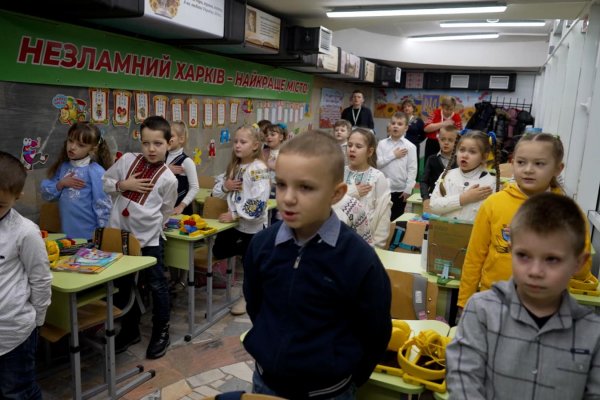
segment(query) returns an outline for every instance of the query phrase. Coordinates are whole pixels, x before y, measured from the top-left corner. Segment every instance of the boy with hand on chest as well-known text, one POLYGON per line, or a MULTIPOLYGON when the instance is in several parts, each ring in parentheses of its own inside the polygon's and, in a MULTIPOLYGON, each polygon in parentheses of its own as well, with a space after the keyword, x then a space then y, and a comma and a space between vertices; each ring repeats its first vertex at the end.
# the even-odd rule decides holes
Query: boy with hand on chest
POLYGON ((361 238, 337 218, 330 207, 342 198, 347 188, 343 182, 344 160, 339 144, 329 135, 309 132, 295 137, 282 147, 276 163, 276 197, 282 220, 255 235, 244 258, 244 294, 253 326, 244 340, 245 349, 256 359, 256 369, 253 379, 253 392, 280 396, 290 399, 355 399, 356 388, 366 381, 385 350, 391 335, 391 320, 390 313, 391 291, 388 276, 373 249, 361 238))
POLYGON ((583 399, 600 398, 600 317, 590 308, 578 304, 566 290, 570 280, 591 255, 585 251, 586 223, 581 211, 574 201, 563 195, 546 192, 534 196, 524 202, 511 222, 510 228, 513 274, 512 279, 494 284, 491 289, 475 294, 466 305, 454 339, 446 349, 448 390, 452 399, 583 399))
MULTIPOLYGON (((178 180, 165 164, 171 135, 171 128, 167 120, 159 116, 150 116, 140 125, 142 153, 126 153, 103 175, 103 190, 113 196, 113 205, 108 226, 131 232, 140 242, 142 255, 155 257, 157 261, 155 265, 143 271, 142 277, 147 283, 152 295, 153 328, 146 355, 150 359, 160 358, 165 354, 170 342, 169 332, 170 310, 168 283, 164 273, 164 239, 163 227, 173 211, 177 196, 178 180)), ((141 312, 136 303, 121 319, 121 329, 115 340, 116 353, 124 352, 130 345, 140 342, 141 338, 139 327, 141 312)), ((115 297, 115 305, 122 308, 127 302, 129 291, 119 287, 120 291, 115 297)), ((117 281, 118 286, 123 284, 117 281)))

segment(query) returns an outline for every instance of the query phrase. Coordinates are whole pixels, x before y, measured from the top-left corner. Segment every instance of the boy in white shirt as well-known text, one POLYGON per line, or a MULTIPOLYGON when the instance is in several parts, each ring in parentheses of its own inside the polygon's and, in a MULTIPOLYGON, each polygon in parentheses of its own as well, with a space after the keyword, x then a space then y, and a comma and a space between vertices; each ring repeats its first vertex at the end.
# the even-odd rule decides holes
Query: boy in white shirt
POLYGON ((42 399, 41 392, 35 381, 35 357, 38 338, 38 327, 44 324, 46 311, 51 301, 51 276, 47 253, 39 228, 12 208, 22 192, 27 176, 27 172, 19 160, 8 153, 0 151, 0 341, 0 399, 42 399))
MULTIPOLYGON (((170 307, 168 285, 164 272, 163 257, 164 238, 163 227, 172 213, 177 197, 178 180, 165 164, 171 133, 170 125, 164 118, 157 116, 150 116, 140 126, 142 154, 126 153, 103 175, 103 187, 105 192, 113 196, 113 207, 109 221, 109 226, 131 232, 140 241, 143 256, 154 256, 158 263, 144 271, 153 299, 153 329, 146 356, 151 359, 163 357, 170 342, 169 334, 170 307)), ((116 353, 124 351, 131 345, 139 342, 141 338, 139 329, 140 313, 139 307, 135 306, 121 319, 121 330, 115 340, 116 353)), ((119 296, 123 296, 125 291, 120 288, 119 296)))
POLYGON ((340 119, 334 123, 334 136, 337 141, 340 145, 344 156, 344 162, 345 166, 348 165, 348 160, 347 156, 348 152, 347 150, 348 144, 348 138, 352 129, 351 123, 344 119, 340 119))
POLYGON ((391 215, 391 220, 393 221, 403 214, 406 205, 406 201, 411 194, 416 181, 418 163, 416 153, 416 146, 404 137, 408 127, 408 119, 407 115, 401 112, 396 112, 392 117, 387 128, 388 138, 382 140, 378 143, 377 152, 377 168, 388 178, 390 187, 392 204, 391 215))

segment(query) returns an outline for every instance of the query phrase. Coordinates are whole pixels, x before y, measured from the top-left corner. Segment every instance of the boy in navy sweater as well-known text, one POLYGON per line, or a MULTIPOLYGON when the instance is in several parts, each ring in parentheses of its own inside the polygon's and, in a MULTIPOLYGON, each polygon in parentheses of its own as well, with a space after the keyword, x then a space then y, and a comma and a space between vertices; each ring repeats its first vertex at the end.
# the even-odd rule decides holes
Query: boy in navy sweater
POLYGON ((282 220, 255 235, 244 258, 244 294, 253 327, 244 340, 245 349, 256 359, 253 392, 275 395, 291 399, 354 399, 357 387, 366 382, 386 348, 391 334, 390 302, 391 294, 389 279, 376 253, 366 242, 337 218, 330 207, 342 198, 347 189, 343 181, 344 159, 340 147, 331 136, 318 133, 307 133, 296 137, 282 146, 276 165, 276 197, 282 220))

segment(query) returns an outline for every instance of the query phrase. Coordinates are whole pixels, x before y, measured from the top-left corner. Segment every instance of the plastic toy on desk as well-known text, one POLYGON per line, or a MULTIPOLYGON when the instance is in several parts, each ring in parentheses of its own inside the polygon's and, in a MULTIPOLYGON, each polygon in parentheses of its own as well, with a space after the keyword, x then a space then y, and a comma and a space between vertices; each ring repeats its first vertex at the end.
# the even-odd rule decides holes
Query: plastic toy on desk
POLYGON ((209 227, 206 221, 196 214, 192 214, 194 215, 188 216, 183 215, 179 223, 180 234, 189 236, 194 237, 211 234, 217 232, 216 228, 209 227))
POLYGON ((45 243, 46 248, 48 255, 49 263, 50 261, 50 266, 55 266, 57 263, 59 259, 60 255, 60 249, 56 241, 52 240, 46 240, 45 243))
POLYGON ((176 218, 171 218, 167 221, 166 226, 169 229, 179 229, 180 225, 180 219, 176 218))

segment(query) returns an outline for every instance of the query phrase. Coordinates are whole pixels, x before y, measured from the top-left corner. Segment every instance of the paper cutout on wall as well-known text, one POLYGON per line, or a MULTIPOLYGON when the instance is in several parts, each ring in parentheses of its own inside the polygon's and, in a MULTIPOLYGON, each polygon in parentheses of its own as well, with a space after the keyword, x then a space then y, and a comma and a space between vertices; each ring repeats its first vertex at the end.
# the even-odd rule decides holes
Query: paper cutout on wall
POLYGON ((59 120, 61 123, 71 125, 79 121, 84 121, 87 119, 85 109, 88 104, 84 100, 61 94, 57 94, 52 100, 52 105, 56 108, 60 110, 59 116, 59 120))
POLYGON ((171 100, 171 113, 172 121, 183 121, 183 107, 184 101, 181 99, 176 98, 171 100))
POLYGON ((131 92, 119 90, 113 91, 114 101, 113 122, 113 126, 129 126, 130 122, 130 114, 131 92))
POLYGON ((166 96, 161 95, 157 95, 153 97, 154 109, 154 115, 160 116, 166 119, 167 119, 167 111, 168 97, 166 96))
POLYGON ((213 139, 211 139, 208 146, 208 157, 210 158, 214 158, 216 155, 216 147, 215 140, 213 139))
POLYGON ((202 151, 197 147, 195 148, 194 149, 193 156, 193 160, 196 165, 200 165, 202 161, 201 159, 202 151))
POLYGON ((108 102, 109 90, 102 88, 89 88, 90 98, 90 108, 91 106, 90 118, 91 122, 99 124, 107 124, 109 120, 108 111, 108 102))
POLYGON ((230 134, 228 129, 226 128, 220 130, 220 144, 228 143, 230 140, 230 134))
POLYGON ((40 148, 41 144, 41 138, 37 137, 36 139, 30 138, 23 138, 23 144, 21 154, 21 161, 27 170, 33 170, 34 165, 39 164, 45 164, 48 158, 48 154, 43 154, 38 152, 40 148))
POLYGON ((188 127, 191 128, 195 128, 199 126, 199 124, 198 107, 199 103, 197 99, 196 99, 191 98, 186 100, 186 102, 188 110, 188 127))
POLYGON ((252 99, 247 99, 242 102, 242 111, 246 113, 252 113, 253 109, 253 106, 252 99))
POLYGON ((226 105, 226 100, 222 99, 218 99, 220 100, 217 100, 217 126, 223 126, 225 125, 226 105))
POLYGON ((136 124, 140 124, 142 122, 147 118, 149 114, 149 94, 142 92, 135 92, 134 97, 135 112, 134 116, 134 120, 136 124))
POLYGON ((132 133, 132 138, 135 140, 141 140, 141 136, 140 132, 136 129, 134 129, 132 133))
POLYGON ((212 127, 213 123, 213 100, 211 99, 206 99, 202 102, 204 102, 204 121, 203 123, 205 127, 212 127))
POLYGON ((235 124, 237 124, 239 106, 241 102, 237 99, 233 99, 231 100, 230 101, 230 123, 235 124))

